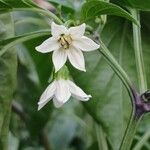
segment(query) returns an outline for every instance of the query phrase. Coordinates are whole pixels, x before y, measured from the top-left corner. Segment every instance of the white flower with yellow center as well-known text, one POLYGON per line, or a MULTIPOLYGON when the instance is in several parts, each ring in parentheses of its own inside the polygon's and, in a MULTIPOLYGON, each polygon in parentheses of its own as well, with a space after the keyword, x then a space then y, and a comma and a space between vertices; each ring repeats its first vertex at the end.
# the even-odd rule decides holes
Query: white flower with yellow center
POLYGON ((67 79, 55 79, 46 89, 43 93, 38 103, 39 107, 38 105, 38 110, 39 110, 44 106, 51 100, 53 99, 54 106, 57 108, 60 107, 69 100, 71 96, 72 96, 77 99, 83 101, 88 101, 91 96, 92 95, 87 95, 84 91, 72 82, 71 80, 67 79))
POLYGON ((36 47, 36 50, 43 53, 47 53, 53 51, 52 59, 55 67, 55 70, 56 72, 64 65, 68 58, 71 64, 76 68, 82 71, 85 71, 85 64, 84 57, 82 51, 92 51, 98 49, 100 46, 97 44, 92 40, 84 35, 86 26, 85 24, 81 24, 80 26, 72 27, 71 26, 68 30, 65 26, 61 25, 58 25, 53 22, 52 21, 51 27, 51 31, 52 37, 51 37, 46 40, 40 45, 36 47))

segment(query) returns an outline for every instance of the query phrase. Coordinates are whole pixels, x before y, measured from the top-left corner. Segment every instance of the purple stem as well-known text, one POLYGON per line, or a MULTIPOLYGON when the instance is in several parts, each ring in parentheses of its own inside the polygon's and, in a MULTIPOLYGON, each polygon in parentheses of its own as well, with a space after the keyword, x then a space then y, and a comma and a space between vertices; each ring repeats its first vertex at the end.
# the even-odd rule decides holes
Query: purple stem
POLYGON ((146 92, 141 95, 137 92, 138 91, 134 89, 136 88, 131 88, 133 94, 132 103, 133 101, 133 106, 135 109, 135 114, 134 115, 135 119, 139 119, 140 117, 146 113, 150 112, 150 102, 148 100, 150 99, 146 99, 146 96, 145 98, 146 100, 143 99, 142 95, 145 95, 146 93, 146 92))

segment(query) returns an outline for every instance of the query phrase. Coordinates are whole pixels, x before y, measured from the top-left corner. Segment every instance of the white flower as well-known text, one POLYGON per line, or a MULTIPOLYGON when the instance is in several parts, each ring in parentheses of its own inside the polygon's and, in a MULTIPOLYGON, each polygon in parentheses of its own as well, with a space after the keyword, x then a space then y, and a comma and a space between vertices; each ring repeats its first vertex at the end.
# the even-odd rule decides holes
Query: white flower
POLYGON ((77 99, 83 101, 88 101, 91 96, 92 95, 87 95, 84 91, 72 82, 73 81, 62 79, 57 79, 59 80, 54 80, 46 89, 43 93, 38 103, 39 107, 38 105, 38 110, 39 110, 44 106, 52 99, 53 99, 54 106, 57 108, 60 107, 69 100, 71 96, 72 96, 77 99))
POLYGON ((43 53, 47 53, 53 51, 53 55, 52 57, 56 72, 64 65, 67 59, 68 58, 71 64, 76 68, 83 71, 87 71, 85 69, 85 64, 84 57, 82 51, 92 51, 98 49, 100 46, 97 44, 92 40, 84 35, 86 26, 85 23, 75 27, 70 27, 68 30, 65 26, 61 25, 58 25, 53 22, 52 21, 51 27, 51 31, 52 37, 51 37, 46 40, 40 45, 36 47, 36 50, 43 53))

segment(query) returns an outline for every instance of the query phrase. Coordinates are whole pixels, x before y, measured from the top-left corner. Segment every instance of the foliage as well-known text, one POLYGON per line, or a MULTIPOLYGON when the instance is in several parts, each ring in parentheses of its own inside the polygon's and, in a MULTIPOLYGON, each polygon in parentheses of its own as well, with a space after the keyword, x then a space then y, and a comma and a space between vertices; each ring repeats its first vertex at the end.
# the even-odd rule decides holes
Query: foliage
MULTIPOLYGON (((88 93, 92 94, 92 100, 82 104, 73 99, 59 109, 54 108, 51 102, 40 111, 37 111, 37 103, 42 92, 47 86, 53 70, 53 65, 51 59, 51 55, 41 54, 35 51, 35 47, 41 43, 50 36, 49 19, 57 21, 55 17, 48 14, 53 18, 46 19, 48 11, 41 8, 30 0, 0 0, 0 109, 0 149, 7 150, 7 132, 10 120, 9 149, 14 145, 14 150, 29 150, 33 149, 40 150, 45 149, 60 150, 95 150, 100 149, 105 150, 109 149, 115 150, 119 149, 120 144, 128 122, 131 111, 130 97, 124 85, 102 56, 98 50, 90 53, 84 54, 86 62, 86 66, 87 72, 85 73, 75 70, 68 62, 67 65, 75 82, 88 93), (12 102, 12 106, 11 119, 10 118, 10 106, 12 102), (18 60, 18 69, 17 66, 17 58, 18 60)), ((57 16, 64 21, 70 21, 74 26, 83 22, 88 23, 87 30, 87 35, 96 40, 99 36, 119 63, 129 76, 134 86, 138 89, 138 84, 137 71, 133 44, 132 31, 132 23, 139 26, 139 22, 132 16, 128 10, 136 8, 141 11, 141 23, 142 43, 147 80, 148 87, 150 87, 150 72, 149 68, 150 62, 150 43, 150 28, 149 24, 150 18, 150 1, 131 0, 123 1, 118 0, 109 2, 108 1, 92 0, 83 1, 81 0, 75 0, 74 2, 57 0, 48 0, 49 4, 53 4, 55 8, 57 16)), ((144 138, 143 135, 150 130, 149 125, 149 114, 144 118, 137 131, 132 147, 133 149, 144 138)), ((141 145, 141 150, 148 150, 150 145, 148 138, 141 145)))
MULTIPOLYGON (((1 106, 0 113, 0 149, 7 149, 7 135, 8 137, 7 133, 9 129, 9 123, 11 112, 10 114, 11 108, 11 102, 13 93, 16 86, 16 71, 17 67, 16 50, 13 48, 11 48, 11 51, 7 52, 1 57, 0 58, 0 98, 0 108, 1 106)), ((9 38, 14 35, 13 29, 11 28, 12 24, 11 17, 9 14, 4 14, 0 16, 1 23, 4 29, 2 33, 1 31, 1 40, 7 38, 9 38)))

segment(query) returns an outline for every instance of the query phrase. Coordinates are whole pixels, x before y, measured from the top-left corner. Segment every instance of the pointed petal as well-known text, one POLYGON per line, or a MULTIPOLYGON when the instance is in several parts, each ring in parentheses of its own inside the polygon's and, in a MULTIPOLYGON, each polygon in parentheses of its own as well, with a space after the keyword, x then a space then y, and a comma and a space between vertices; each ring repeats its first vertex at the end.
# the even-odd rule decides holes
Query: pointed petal
POLYGON ((88 101, 91 97, 91 95, 87 95, 82 89, 72 82, 73 81, 68 80, 69 88, 72 95, 74 97, 77 99, 81 100, 82 101, 88 101))
POLYGON ((59 38, 61 34, 66 34, 68 31, 66 27, 62 25, 58 25, 53 22, 52 21, 51 28, 51 32, 52 36, 56 38, 57 40, 59 38))
POLYGON ((38 104, 38 111, 43 107, 49 102, 49 99, 44 102, 45 103, 38 104))
POLYGON ((61 106, 65 103, 59 102, 56 98, 56 97, 53 98, 53 103, 56 108, 62 107, 61 106))
POLYGON ((39 105, 38 110, 39 110, 44 106, 45 106, 48 101, 50 101, 50 100, 53 96, 56 89, 55 83, 57 82, 53 81, 46 89, 41 96, 39 101, 38 104, 39 105))
POLYGON ((40 45, 35 48, 36 50, 42 53, 44 53, 51 52, 51 51, 59 49, 60 46, 57 40, 58 39, 56 39, 52 37, 51 37, 46 40, 40 45))
POLYGON ((87 37, 83 36, 79 39, 75 40, 72 41, 73 46, 80 49, 84 51, 92 51, 97 49, 101 46, 97 44, 94 42, 94 41, 87 37))
POLYGON ((54 51, 52 57, 53 63, 55 67, 55 72, 57 72, 65 63, 67 59, 67 55, 66 50, 62 49, 61 49, 54 51))
POLYGON ((84 35, 86 26, 85 23, 81 24, 80 26, 72 27, 69 28, 68 31, 72 38, 74 39, 82 37, 84 35))
POLYGON ((68 101, 71 95, 70 91, 69 90, 69 86, 67 82, 68 81, 61 79, 63 80, 58 80, 57 83, 56 87, 57 85, 56 89, 57 87, 56 91, 55 96, 57 100, 59 103, 63 103, 63 104, 68 101))
POLYGON ((67 52, 69 60, 74 67, 82 71, 86 71, 85 68, 85 62, 84 57, 82 51, 77 49, 74 47, 70 47, 70 48, 67 52))

